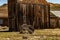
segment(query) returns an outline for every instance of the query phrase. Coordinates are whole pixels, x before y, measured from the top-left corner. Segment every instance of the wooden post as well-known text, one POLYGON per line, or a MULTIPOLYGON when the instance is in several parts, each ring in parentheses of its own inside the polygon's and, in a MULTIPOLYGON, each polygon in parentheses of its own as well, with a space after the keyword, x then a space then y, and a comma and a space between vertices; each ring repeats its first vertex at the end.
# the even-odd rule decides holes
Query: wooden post
POLYGON ((47 10, 48 8, 48 17, 49 29, 50 27, 50 6, 49 4, 47 10))

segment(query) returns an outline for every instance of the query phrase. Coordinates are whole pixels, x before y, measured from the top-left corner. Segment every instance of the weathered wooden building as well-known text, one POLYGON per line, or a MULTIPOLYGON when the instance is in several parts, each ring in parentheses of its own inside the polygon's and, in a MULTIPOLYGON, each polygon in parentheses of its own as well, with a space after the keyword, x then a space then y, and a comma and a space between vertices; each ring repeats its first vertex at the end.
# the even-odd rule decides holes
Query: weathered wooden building
POLYGON ((21 0, 8 0, 8 7, 7 5, 8 9, 4 7, 2 7, 4 8, 0 7, 0 23, 1 23, 0 26, 8 26, 9 27, 9 31, 17 31, 21 30, 21 25, 25 24, 24 23, 24 20, 27 25, 31 25, 32 28, 37 29, 41 29, 54 28, 60 28, 60 18, 55 15, 52 13, 50 13, 50 5, 44 0, 35 0, 33 3, 33 0, 28 1, 30 0, 23 0, 25 1, 21 0), (26 19, 25 21, 25 16, 23 20, 24 13, 26 13, 26 19), (1 20, 2 20, 3 21, 1 21, 1 20))
POLYGON ((58 25, 60 29, 60 16, 59 18, 59 25, 58 25))
POLYGON ((8 26, 8 7, 7 9, 8 5, 4 4, 5 5, 0 6, 0 26, 8 26))
POLYGON ((46 0, 8 0, 8 21, 9 21, 9 29, 10 29, 10 31, 18 31, 21 27, 20 27, 22 24, 24 24, 24 21, 27 25, 32 25, 32 27, 34 27, 34 29, 44 29, 44 28, 49 28, 50 25, 49 24, 50 24, 50 14, 49 13, 50 13, 50 5, 46 2, 46 0), (27 17, 25 19, 23 19, 23 17, 26 12, 26 15, 25 16, 27 17), (25 20, 26 19, 26 20, 25 20), (24 20, 25 20, 25 21, 24 20))
POLYGON ((50 27, 53 28, 60 28, 59 24, 60 25, 59 19, 60 20, 59 14, 58 16, 57 13, 60 14, 56 11, 51 11, 50 14, 50 27))
POLYGON ((50 28, 58 28, 59 26, 59 21, 58 23, 59 20, 57 16, 55 14, 51 13, 50 14, 50 28))

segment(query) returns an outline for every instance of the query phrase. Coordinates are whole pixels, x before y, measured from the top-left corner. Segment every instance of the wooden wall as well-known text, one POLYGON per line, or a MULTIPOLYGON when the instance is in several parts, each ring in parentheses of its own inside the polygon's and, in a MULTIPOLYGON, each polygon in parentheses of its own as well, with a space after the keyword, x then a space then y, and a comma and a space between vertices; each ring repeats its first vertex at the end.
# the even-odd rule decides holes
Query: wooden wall
POLYGON ((17 18, 16 10, 16 8, 17 4, 16 6, 17 0, 8 0, 8 16, 9 20, 8 18, 9 24, 9 28, 10 30, 8 31, 17 31, 18 30, 17 25, 16 16, 17 18))
MULTIPOLYGON (((28 13, 30 14, 27 16, 29 18, 27 19, 27 24, 30 24, 33 25, 35 29, 45 29, 45 28, 49 28, 49 23, 50 23, 49 15, 51 15, 49 13, 50 8, 49 6, 48 3, 46 3, 46 1, 44 0, 44 1, 41 0, 41 1, 34 1, 34 3, 33 2, 32 0, 31 2, 30 1, 28 1, 29 7, 28 9, 29 10, 28 13), (34 7, 32 7, 32 4, 34 4, 34 7), (45 2, 44 1, 45 1, 45 2), (30 3, 29 3, 30 2, 30 3), (32 3, 31 2, 32 2, 32 3), (34 22, 35 21, 35 22, 34 22), (34 25, 33 25, 34 24, 34 25)), ((19 25, 23 24, 23 19, 22 19, 23 14, 22 13, 24 12, 22 10, 20 10, 20 8, 22 9, 20 5, 22 4, 20 2, 17 2, 17 0, 10 0, 8 1, 8 10, 9 12, 8 13, 9 16, 8 17, 9 19, 8 20, 9 20, 9 28, 10 28, 10 31, 13 31, 14 30, 14 31, 17 31, 19 29, 19 25)), ((26 1, 27 1, 27 0, 26 1)), ((26 3, 26 2, 25 2, 26 3)))

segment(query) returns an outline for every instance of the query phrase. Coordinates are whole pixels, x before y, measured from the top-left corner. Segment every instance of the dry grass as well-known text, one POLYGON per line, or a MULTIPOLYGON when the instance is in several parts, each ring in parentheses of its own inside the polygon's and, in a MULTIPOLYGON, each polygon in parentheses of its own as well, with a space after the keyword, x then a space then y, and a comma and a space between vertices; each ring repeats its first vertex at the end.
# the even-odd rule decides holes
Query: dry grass
POLYGON ((25 40, 60 40, 60 29, 46 29, 42 30, 34 30, 36 31, 32 34, 26 34, 28 35, 24 34, 19 34, 19 32, 0 32, 0 40, 23 40, 23 36, 26 36, 28 38, 25 40))
POLYGON ((43 29, 39 30, 35 30, 34 34, 37 35, 37 34, 40 35, 60 35, 60 29, 43 29))

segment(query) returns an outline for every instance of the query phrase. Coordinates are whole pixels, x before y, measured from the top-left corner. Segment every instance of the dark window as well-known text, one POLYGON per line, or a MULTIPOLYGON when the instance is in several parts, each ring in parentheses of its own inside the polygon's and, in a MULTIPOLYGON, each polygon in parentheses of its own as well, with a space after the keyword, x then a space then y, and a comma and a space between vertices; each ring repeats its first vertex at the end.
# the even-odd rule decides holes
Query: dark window
POLYGON ((3 19, 0 19, 0 24, 3 24, 3 19))

